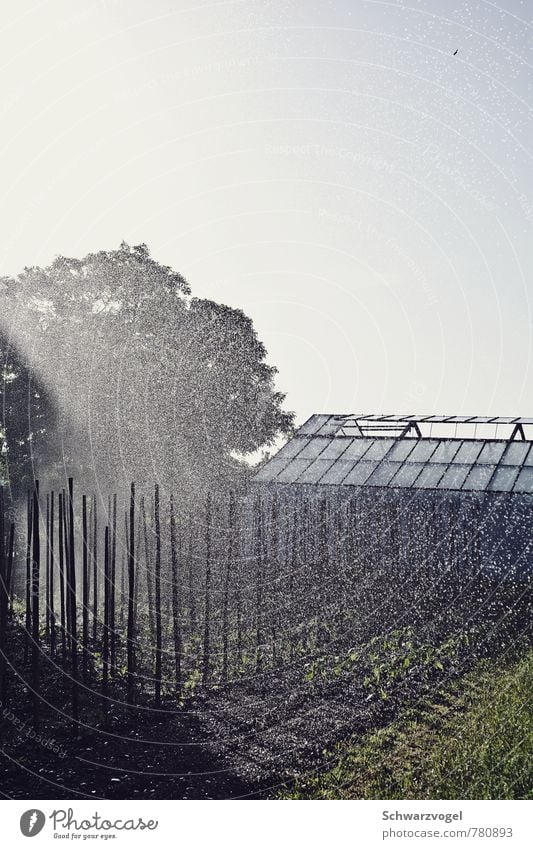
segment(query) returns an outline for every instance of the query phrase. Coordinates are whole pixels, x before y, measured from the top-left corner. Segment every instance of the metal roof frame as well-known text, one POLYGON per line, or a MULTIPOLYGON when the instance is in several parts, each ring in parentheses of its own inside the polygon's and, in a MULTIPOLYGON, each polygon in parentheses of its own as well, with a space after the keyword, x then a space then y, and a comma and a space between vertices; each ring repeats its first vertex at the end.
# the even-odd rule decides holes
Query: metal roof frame
POLYGON ((390 414, 343 414, 339 415, 335 414, 331 416, 334 420, 341 421, 345 420, 360 421, 369 421, 389 423, 416 422, 418 423, 449 424, 461 423, 466 424, 503 424, 526 425, 533 425, 533 418, 525 417, 503 417, 495 416, 491 417, 481 416, 418 415, 410 414, 406 415, 390 414))
POLYGON ((315 414, 304 423, 289 442, 257 472, 253 481, 260 483, 365 487, 448 491, 453 492, 504 493, 508 495, 533 495, 533 439, 526 437, 524 426, 533 420, 519 417, 408 416, 315 414), (420 424, 505 425, 512 430, 510 437, 458 435, 456 426, 454 435, 422 434, 420 424))

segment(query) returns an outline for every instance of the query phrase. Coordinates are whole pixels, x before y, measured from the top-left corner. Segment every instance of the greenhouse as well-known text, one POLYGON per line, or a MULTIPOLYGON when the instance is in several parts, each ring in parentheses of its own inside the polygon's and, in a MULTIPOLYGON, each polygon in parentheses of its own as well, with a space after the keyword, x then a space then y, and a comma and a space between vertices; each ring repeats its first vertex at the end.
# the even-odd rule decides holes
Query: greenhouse
POLYGON ((346 501, 354 504, 359 517, 356 523, 361 543, 376 554, 394 550, 397 557, 422 558, 427 561, 500 570, 521 575, 533 571, 531 532, 533 513, 533 418, 511 417, 344 415, 313 415, 292 438, 254 477, 254 488, 267 498, 280 496, 300 502, 322 500, 340 505, 334 515, 342 514, 346 501))

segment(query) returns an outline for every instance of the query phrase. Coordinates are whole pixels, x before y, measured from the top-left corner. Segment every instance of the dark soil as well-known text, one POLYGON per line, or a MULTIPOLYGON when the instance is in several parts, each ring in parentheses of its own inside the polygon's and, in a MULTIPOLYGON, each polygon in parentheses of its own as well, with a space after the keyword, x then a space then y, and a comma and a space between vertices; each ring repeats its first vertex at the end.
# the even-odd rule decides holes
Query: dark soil
POLYGON ((207 749, 202 741, 200 723, 196 714, 184 709, 174 713, 161 713, 148 710, 132 711, 129 717, 114 721, 107 732, 102 726, 91 730, 82 727, 75 738, 69 725, 42 728, 43 743, 35 740, 27 712, 17 712, 17 724, 29 720, 22 730, 15 729, 12 721, 3 720, 1 734, 4 742, 0 767, 0 792, 6 798, 59 799, 92 798, 103 799, 233 799, 257 793, 259 788, 246 783, 229 769, 227 764, 207 749))

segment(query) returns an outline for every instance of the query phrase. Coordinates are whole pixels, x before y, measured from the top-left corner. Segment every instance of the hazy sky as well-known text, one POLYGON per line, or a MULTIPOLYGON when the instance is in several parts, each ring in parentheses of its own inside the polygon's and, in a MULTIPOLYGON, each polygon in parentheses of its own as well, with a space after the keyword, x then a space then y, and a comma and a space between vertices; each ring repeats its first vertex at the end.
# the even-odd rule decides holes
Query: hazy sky
POLYGON ((194 293, 239 307, 249 314, 279 371, 278 385, 301 421, 314 412, 374 412, 525 415, 533 414, 533 200, 531 139, 533 2, 526 0, 235 0, 207 3, 196 0, 56 0, 3 4, 0 49, 1 274, 16 274, 25 265, 49 263, 57 253, 74 256, 126 242, 147 242, 154 256, 186 275, 194 293))

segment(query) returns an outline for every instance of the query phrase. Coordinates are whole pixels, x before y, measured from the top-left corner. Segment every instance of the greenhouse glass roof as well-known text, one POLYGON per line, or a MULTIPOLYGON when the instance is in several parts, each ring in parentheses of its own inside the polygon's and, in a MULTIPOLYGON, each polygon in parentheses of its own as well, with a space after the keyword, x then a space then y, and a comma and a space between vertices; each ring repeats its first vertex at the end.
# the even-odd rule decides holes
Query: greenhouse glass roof
POLYGON ((533 441, 525 439, 525 430, 533 423, 533 419, 485 417, 348 416, 314 415, 298 430, 296 434, 253 478, 254 483, 279 484, 309 484, 333 486, 405 488, 445 491, 533 494, 533 441), (478 425, 512 428, 506 438, 480 438, 478 425), (423 425, 454 427, 452 436, 422 435, 423 425), (474 427, 474 435, 458 437, 455 431, 458 424, 474 427))

